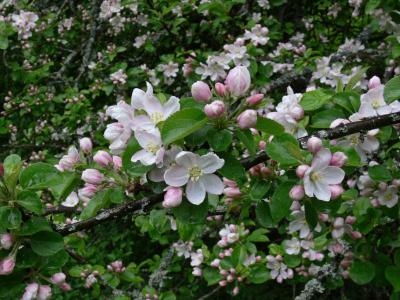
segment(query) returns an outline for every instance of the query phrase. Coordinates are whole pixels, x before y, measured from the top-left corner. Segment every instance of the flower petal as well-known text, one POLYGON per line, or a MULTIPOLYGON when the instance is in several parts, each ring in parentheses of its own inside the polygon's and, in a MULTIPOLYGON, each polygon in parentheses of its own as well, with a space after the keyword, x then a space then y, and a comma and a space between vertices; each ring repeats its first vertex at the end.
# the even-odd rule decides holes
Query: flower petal
POLYGON ((314 156, 311 167, 315 170, 319 170, 324 168, 328 166, 330 162, 332 156, 330 150, 326 149, 320 149, 322 150, 318 151, 316 155, 314 156))
POLYGON ((143 90, 136 88, 135 88, 132 93, 131 98, 131 106, 136 109, 143 109, 143 102, 145 98, 145 93, 143 90))
POLYGON ((331 192, 329 187, 330 186, 320 181, 316 181, 318 182, 314 182, 314 194, 317 199, 324 201, 329 201, 331 197, 331 192))
POLYGON ((143 149, 134 154, 131 159, 132 162, 136 162, 139 161, 144 165, 150 165, 154 164, 156 160, 156 156, 153 154, 143 149))
POLYGON ((322 177, 321 181, 327 184, 338 184, 342 182, 344 178, 345 174, 345 173, 341 168, 333 166, 329 166, 319 172, 322 177))
POLYGON ((204 201, 206 194, 205 188, 202 182, 189 180, 189 181, 186 187, 186 196, 189 201, 193 204, 198 205, 202 203, 204 201))
POLYGON ((154 145, 161 146, 162 144, 160 132, 157 130, 150 132, 142 130, 139 130, 135 131, 135 137, 142 148, 145 148, 149 146, 147 145, 154 145))
POLYGON ((222 181, 217 175, 211 174, 206 174, 202 176, 201 176, 200 180, 203 184, 205 188, 208 193, 218 195, 222 194, 222 193, 224 189, 224 185, 222 181))
POLYGON ((167 184, 168 185, 178 187, 185 185, 188 181, 189 177, 187 170, 187 169, 177 165, 171 167, 166 171, 164 175, 164 179, 167 184))
POLYGON ((224 160, 219 158, 216 154, 212 153, 208 153, 208 154, 201 156, 198 160, 199 166, 202 170, 204 173, 209 174, 213 173, 224 165, 224 160))
POLYGON ((131 129, 135 131, 138 130, 152 131, 156 129, 155 125, 154 124, 149 117, 150 116, 144 115, 140 115, 135 117, 134 117, 131 123, 131 129))
POLYGON ((197 166, 198 164, 199 155, 193 153, 188 151, 183 151, 176 155, 176 157, 175 160, 177 164, 187 169, 188 169, 194 166, 197 166))
POLYGON ((176 112, 179 111, 180 107, 179 99, 177 97, 171 96, 167 103, 166 102, 163 106, 163 111, 164 119, 166 119, 171 115, 176 112))
POLYGON ((310 178, 311 168, 309 168, 306 172, 304 178, 304 184, 305 194, 310 197, 313 197, 314 193, 314 187, 312 183, 310 178))

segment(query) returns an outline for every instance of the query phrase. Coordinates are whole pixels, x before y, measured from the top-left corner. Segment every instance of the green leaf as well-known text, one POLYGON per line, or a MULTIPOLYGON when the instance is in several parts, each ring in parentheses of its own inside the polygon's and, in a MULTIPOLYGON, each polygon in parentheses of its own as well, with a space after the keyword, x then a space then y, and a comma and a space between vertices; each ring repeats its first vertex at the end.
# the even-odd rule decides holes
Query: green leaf
POLYGON ((399 292, 400 290, 400 279, 399 281, 400 275, 400 267, 396 266, 387 266, 385 270, 385 276, 387 280, 391 283, 393 287, 395 292, 399 292))
POLYGON ((275 225, 271 215, 271 212, 269 204, 263 201, 262 201, 258 203, 256 209, 256 218, 258 222, 261 226, 269 228, 274 226, 275 225))
POLYGON ((53 196, 58 200, 63 201, 81 182, 81 178, 74 173, 66 172, 60 172, 56 174, 58 175, 52 177, 47 183, 47 185, 51 191, 53 196))
POLYGON ((255 230, 247 237, 247 241, 250 242, 266 242, 269 240, 267 236, 265 235, 268 231, 268 230, 261 228, 255 230))
POLYGON ((52 229, 50 225, 46 219, 42 217, 32 217, 25 223, 23 225, 19 233, 19 235, 24 236, 29 236, 41 231, 52 231, 52 229))
POLYGON ((400 76, 396 76, 387 82, 384 88, 384 98, 387 103, 390 103, 394 101, 395 100, 400 100, 400 76))
POLYGON ((95 216, 97 212, 101 209, 108 207, 110 203, 110 196, 112 189, 105 189, 96 193, 89 202, 87 206, 85 207, 80 216, 81 219, 84 220, 89 218, 95 216))
POLYGON ((191 203, 188 201, 183 201, 181 205, 173 209, 173 212, 176 218, 176 219, 185 224, 203 224, 207 216, 208 212, 208 205, 207 201, 202 202, 200 205, 195 205, 191 203))
POLYGON ((17 195, 17 199, 16 202, 23 207, 30 211, 38 214, 42 213, 43 206, 41 201, 39 197, 35 192, 26 190, 21 192, 17 195))
POLYGON ((252 185, 250 191, 250 198, 254 201, 258 201, 262 199, 269 190, 271 186, 271 183, 264 180, 256 180, 252 185))
POLYGON ((226 153, 220 153, 219 156, 225 160, 224 166, 220 169, 218 171, 221 175, 227 178, 235 181, 239 183, 242 182, 242 183, 246 181, 247 180, 246 175, 245 169, 244 168, 241 164, 234 156, 229 153, 225 152, 226 153))
POLYGON ((292 205, 292 200, 289 196, 289 192, 293 184, 289 183, 285 182, 287 183, 282 183, 278 186, 277 187, 270 201, 271 216, 275 223, 277 223, 280 221, 289 214, 291 203, 292 205))
POLYGON ((249 152, 252 157, 254 157, 256 154, 256 147, 253 135, 249 129, 245 129, 245 130, 238 129, 237 131, 236 129, 236 134, 242 143, 245 145, 249 152))
POLYGON ((133 154, 140 150, 141 150, 141 148, 135 137, 131 137, 131 138, 128 143, 128 145, 122 156, 122 167, 128 174, 129 175, 133 177, 139 177, 143 175, 152 169, 155 166, 145 166, 143 165, 139 162, 135 162, 135 163, 131 161, 133 154))
POLYGON ((31 247, 33 251, 37 254, 41 256, 50 256, 55 254, 64 248, 64 244, 63 237, 59 234, 55 232, 42 231, 35 234, 31 237, 31 247))
POLYGON ((235 246, 234 251, 233 251, 231 256, 231 260, 234 266, 241 266, 247 257, 247 251, 245 246, 239 244, 235 246))
POLYGON ((389 170, 385 166, 381 165, 376 165, 368 168, 368 173, 371 178, 372 179, 376 181, 388 181, 392 180, 392 176, 389 170))
POLYGON ((360 94, 352 90, 352 91, 336 93, 333 97, 333 102, 344 109, 349 113, 351 114, 357 111, 358 111, 360 104, 360 94))
POLYGON ((269 278, 270 280, 270 274, 268 270, 265 266, 266 265, 259 265, 253 268, 252 268, 248 277, 251 283, 258 284, 259 284, 266 282, 269 278))
POLYGON ((22 217, 21 213, 18 208, 6 207, 0 207, 0 227, 2 227, 10 229, 17 229, 19 228, 22 221, 22 217))
POLYGON ((201 128, 207 123, 207 119, 205 115, 202 110, 194 108, 190 108, 188 109, 184 109, 175 113, 164 122, 161 132, 162 139, 165 145, 170 144, 185 137, 201 128))
POLYGON ((256 129, 268 134, 276 136, 277 135, 279 135, 285 132, 285 130, 283 126, 277 122, 273 120, 266 118, 265 118, 258 116, 256 125, 256 129))
POLYGON ((209 286, 218 283, 223 277, 224 276, 220 275, 219 270, 214 268, 207 267, 203 269, 203 276, 209 286))
POLYGON ((394 257, 394 261, 397 266, 400 267, 400 249, 397 249, 395 252, 394 257))
POLYGON ((294 268, 300 265, 302 260, 300 255, 287 255, 287 253, 284 257, 284 261, 286 265, 290 268, 294 268))
POLYGON ((365 261, 355 260, 357 261, 354 261, 350 268, 350 272, 349 274, 351 279, 356 283, 360 285, 362 285, 366 284, 372 280, 375 276, 375 267, 373 263, 365 261))
POLYGON ((306 220, 310 227, 311 228, 315 228, 318 222, 318 213, 311 201, 305 201, 305 216, 306 220))
POLYGON ((330 124, 335 120, 339 118, 346 118, 346 116, 343 112, 342 110, 333 108, 328 110, 319 112, 315 114, 311 117, 311 127, 316 128, 330 128, 330 124))
POLYGON ((4 178, 7 186, 9 190, 13 191, 15 187, 21 170, 22 164, 21 158, 18 155, 12 154, 5 158, 3 165, 4 169, 4 178))
POLYGON ((278 136, 275 136, 271 143, 266 144, 266 151, 269 156, 274 160, 278 161, 282 166, 293 166, 301 164, 302 160, 303 160, 300 148, 297 141, 294 137, 289 134, 284 133, 278 136))
POLYGON ((49 183, 57 176, 61 173, 52 165, 40 162, 31 165, 22 171, 20 177, 20 183, 23 188, 40 189, 49 187, 49 183))
POLYGON ((316 90, 304 93, 300 101, 300 104, 306 112, 316 110, 320 108, 331 98, 334 93, 330 90, 324 89, 320 89, 316 90))
POLYGON ((207 136, 207 140, 209 144, 213 149, 213 150, 217 152, 226 151, 229 147, 231 145, 232 139, 232 133, 228 130, 227 129, 219 130, 214 128, 210 130, 209 129, 207 136))
POLYGON ((345 91, 351 91, 356 84, 361 80, 364 74, 365 74, 369 67, 363 67, 352 77, 350 79, 345 88, 345 91))

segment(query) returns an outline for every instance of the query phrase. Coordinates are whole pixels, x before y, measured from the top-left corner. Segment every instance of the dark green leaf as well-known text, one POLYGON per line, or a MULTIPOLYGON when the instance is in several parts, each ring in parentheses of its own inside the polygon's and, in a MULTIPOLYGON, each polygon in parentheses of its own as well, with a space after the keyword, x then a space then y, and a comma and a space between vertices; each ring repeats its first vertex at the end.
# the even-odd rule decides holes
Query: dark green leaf
POLYGON ((384 98, 387 103, 390 103, 394 101, 395 100, 400 100, 400 76, 396 76, 387 82, 384 88, 384 98))
POLYGON ((316 110, 320 108, 331 98, 334 93, 330 90, 323 89, 320 89, 316 90, 304 93, 300 101, 300 105, 304 108, 305 111, 312 111, 316 110))
POLYGON ((231 145, 232 139, 232 133, 228 130, 227 129, 219 130, 214 128, 210 130, 209 129, 207 139, 209 144, 213 149, 213 150, 217 152, 226 151, 229 147, 231 145))
POLYGON ((31 237, 31 246, 33 251, 37 254, 41 256, 50 256, 55 254, 64 248, 64 243, 63 239, 61 235, 55 232, 42 231, 35 234, 31 237))
POLYGON ((350 268, 350 272, 349 274, 351 279, 356 283, 360 285, 362 285, 366 284, 372 280, 375 276, 375 267, 373 263, 366 261, 355 260, 351 266, 350 268))
POLYGON ((41 231, 52 231, 52 229, 50 225, 46 219, 42 217, 32 217, 25 223, 23 225, 19 233, 19 235, 24 236, 29 236, 41 231))
POLYGON ((392 176, 389 170, 385 166, 381 165, 376 165, 368 168, 368 173, 371 178, 372 179, 376 181, 388 181, 392 180, 392 176))
POLYGON ((292 205, 292 200, 289 196, 289 192, 293 184, 289 183, 281 183, 276 189, 272 197, 270 202, 271 216, 275 223, 277 223, 280 221, 289 214, 291 203, 292 205))
POLYGON ((256 129, 266 133, 270 135, 279 135, 285 132, 285 130, 283 126, 275 121, 270 119, 261 117, 260 116, 257 118, 256 129))
POLYGON ((245 145, 249 152, 252 157, 254 157, 256 154, 256 146, 253 135, 249 129, 241 130, 242 129, 237 129, 236 132, 236 134, 242 143, 245 145))
POLYGON ((39 197, 35 192, 31 191, 22 191, 17 195, 17 199, 16 202, 23 207, 32 212, 39 214, 42 212, 43 206, 41 201, 39 197))

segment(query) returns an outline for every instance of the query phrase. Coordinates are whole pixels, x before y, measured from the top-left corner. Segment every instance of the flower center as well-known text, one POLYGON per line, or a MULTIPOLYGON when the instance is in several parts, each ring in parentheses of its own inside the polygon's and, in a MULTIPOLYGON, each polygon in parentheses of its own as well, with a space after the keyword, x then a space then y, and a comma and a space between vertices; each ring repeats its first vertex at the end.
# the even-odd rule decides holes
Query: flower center
POLYGON ((352 145, 357 145, 359 142, 359 137, 357 135, 353 135, 350 137, 350 141, 352 145))
POLYGON ((152 113, 151 117, 150 117, 152 121, 154 124, 158 124, 160 122, 164 120, 163 114, 160 112, 155 112, 153 113, 152 113))
POLYGON ((318 172, 312 172, 311 175, 311 180, 315 182, 318 181, 320 181, 322 178, 321 174, 318 172))
POLYGON ((194 166, 189 169, 189 176, 192 181, 198 181, 200 177, 203 173, 201 169, 197 166, 194 166))
POLYGON ((158 145, 154 144, 148 144, 146 148, 147 151, 153 154, 156 154, 160 147, 158 145))
POLYGON ((374 109, 381 107, 380 106, 380 104, 378 99, 375 99, 372 101, 372 105, 374 109))
POLYGON ((393 195, 391 192, 389 192, 384 195, 384 200, 386 201, 390 201, 392 199, 393 195))

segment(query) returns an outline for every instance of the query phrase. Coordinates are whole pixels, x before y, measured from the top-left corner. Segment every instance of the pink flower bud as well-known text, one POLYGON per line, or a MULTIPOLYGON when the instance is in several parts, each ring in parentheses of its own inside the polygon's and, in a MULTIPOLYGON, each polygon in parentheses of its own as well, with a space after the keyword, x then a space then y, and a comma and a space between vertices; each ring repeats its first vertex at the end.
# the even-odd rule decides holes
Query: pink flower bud
POLYGON ((337 152, 333 153, 330 163, 330 165, 338 167, 342 167, 346 162, 348 158, 345 153, 341 152, 337 152))
POLYGON ((209 104, 205 105, 204 110, 205 114, 210 118, 212 119, 217 118, 223 115, 225 111, 225 106, 223 102, 219 100, 216 100, 209 104))
POLYGON ((113 156, 112 159, 115 171, 116 170, 120 170, 122 166, 122 158, 119 156, 113 156))
POLYGON ((347 183, 348 187, 351 188, 355 187, 355 186, 357 182, 355 179, 348 179, 346 183, 347 183))
POLYGON ((232 291, 232 294, 235 296, 239 294, 239 287, 236 286, 232 291))
POLYGON ((247 68, 243 66, 238 66, 229 71, 229 72, 226 78, 225 83, 227 90, 233 95, 238 97, 243 95, 247 92, 250 87, 251 81, 250 74, 247 68))
POLYGON ((333 225, 334 228, 338 229, 343 227, 344 223, 344 219, 342 217, 338 217, 336 218, 335 219, 333 225))
POLYGON ((262 140, 259 142, 259 146, 260 150, 265 150, 266 148, 266 142, 262 140))
POLYGON ((237 118, 237 122, 239 127, 243 129, 246 128, 254 128, 256 124, 257 120, 257 112, 254 110, 244 110, 237 118))
POLYGON ((52 283, 58 285, 64 282, 65 282, 66 276, 64 273, 60 272, 58 273, 56 273, 52 275, 51 279, 50 279, 52 283))
POLYGON ((198 267, 194 267, 192 273, 193 275, 198 277, 201 276, 202 276, 202 270, 198 267))
POLYGON ((101 150, 94 155, 93 160, 98 164, 103 167, 107 167, 109 165, 113 163, 113 160, 111 156, 108 152, 101 150))
POLYGON ((331 193, 331 199, 333 200, 338 198, 344 191, 343 187, 340 185, 331 185, 329 186, 331 193))
POLYGON ((262 100, 264 96, 264 94, 254 94, 256 95, 249 96, 246 100, 247 104, 251 105, 255 105, 259 104, 262 100))
POLYGON ((166 208, 171 208, 176 207, 180 205, 182 201, 182 195, 183 193, 181 188, 179 187, 169 187, 168 186, 167 191, 164 196, 164 200, 162 203, 163 207, 166 208))
POLYGON ((207 102, 211 99, 212 95, 211 91, 209 87, 205 82, 201 81, 197 81, 192 85, 191 90, 192 96, 196 101, 203 102, 207 102))
POLYGON ((329 218, 328 214, 323 213, 319 213, 318 217, 321 222, 326 222, 330 219, 329 218))
POLYGON ((225 280, 221 280, 220 282, 219 280, 219 284, 221 287, 225 287, 227 285, 227 281, 225 280))
POLYGON ((289 193, 290 198, 294 200, 298 201, 304 198, 305 194, 304 187, 301 185, 297 185, 293 186, 289 193))
POLYGON ((228 275, 226 279, 228 282, 233 282, 234 278, 232 275, 228 275))
POLYGON ((31 300, 36 299, 39 288, 39 285, 36 283, 31 283, 26 286, 25 291, 21 299, 22 300, 31 300))
POLYGON ((378 76, 374 76, 369 80, 368 84, 368 88, 371 89, 373 89, 379 87, 381 85, 381 81, 379 77, 378 76))
POLYGON ((312 137, 308 139, 307 144, 307 148, 310 152, 315 153, 317 153, 320 149, 321 151, 322 145, 322 140, 320 138, 313 136, 312 137))
POLYGON ((96 169, 87 169, 82 172, 81 179, 87 183, 91 184, 96 185, 100 184, 104 179, 104 175, 99 171, 96 169))
POLYGON ((86 137, 79 140, 80 148, 85 154, 90 154, 92 152, 92 148, 93 148, 92 142, 90 138, 89 138, 86 137))
POLYGON ((295 120, 299 120, 303 118, 304 116, 304 110, 300 105, 296 105, 290 109, 290 114, 295 120))
POLYGON ((296 168, 296 173, 297 177, 301 179, 302 178, 303 178, 306 172, 310 167, 307 165, 301 165, 296 168))
POLYGON ((351 237, 354 239, 358 239, 362 238, 362 234, 358 231, 352 231, 351 233, 351 237))
POLYGON ((356 222, 356 217, 352 216, 347 216, 345 220, 345 223, 348 224, 352 225, 353 224, 356 222))
POLYGON ((393 179, 391 183, 392 185, 398 188, 400 187, 400 179, 393 179))
POLYGON ((211 266, 216 268, 219 267, 220 263, 220 259, 214 259, 210 264, 211 266))
POLYGON ((15 261, 14 257, 7 257, 1 261, 0 262, 0 275, 8 275, 12 273, 14 269, 15 265, 15 261))
POLYGON ((225 178, 223 178, 223 182, 226 186, 233 187, 237 187, 237 183, 235 181, 225 178))
POLYGON ((37 300, 46 300, 51 298, 52 294, 51 287, 47 285, 40 285, 38 293, 37 300))
POLYGON ((241 195, 240 189, 237 187, 227 187, 229 188, 225 188, 223 192, 224 192, 225 195, 231 198, 239 198, 241 195))
POLYGON ((372 199, 370 202, 373 207, 375 207, 375 208, 380 206, 379 201, 376 199, 372 199))
POLYGON ((59 286, 61 290, 63 290, 65 292, 71 291, 72 289, 70 285, 67 283, 65 282, 63 283, 59 286))
POLYGON ((14 238, 13 237, 10 233, 5 233, 0 235, 0 249, 2 248, 6 250, 10 249, 12 246, 14 242, 14 238))
POLYGON ((215 90, 218 95, 222 97, 226 96, 226 92, 227 93, 225 85, 221 83, 216 83, 215 86, 215 90))

